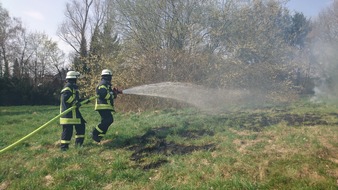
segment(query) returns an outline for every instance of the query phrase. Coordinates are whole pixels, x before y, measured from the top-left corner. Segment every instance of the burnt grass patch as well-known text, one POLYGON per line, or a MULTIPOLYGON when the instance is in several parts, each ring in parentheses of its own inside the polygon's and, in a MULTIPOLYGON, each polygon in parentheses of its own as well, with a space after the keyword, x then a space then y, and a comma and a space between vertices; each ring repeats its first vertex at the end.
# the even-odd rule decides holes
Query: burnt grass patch
POLYGON ((170 125, 165 125, 148 129, 148 130, 141 135, 130 137, 117 136, 111 143, 104 145, 109 148, 122 148, 132 152, 129 159, 134 163, 134 167, 140 168, 146 170, 158 168, 169 162, 169 157, 175 155, 185 155, 190 154, 195 151, 214 151, 216 148, 216 144, 212 143, 199 145, 193 145, 189 144, 189 140, 194 140, 208 136, 214 136, 214 130, 207 129, 204 127, 221 126, 235 128, 243 130, 250 130, 258 132, 267 127, 281 123, 291 127, 302 127, 318 125, 338 125, 338 123, 332 119, 332 121, 327 120, 328 116, 330 118, 337 118, 338 114, 336 113, 320 114, 315 113, 295 114, 284 112, 280 112, 268 113, 264 112, 260 113, 252 113, 238 112, 236 113, 229 113, 226 117, 222 116, 211 116, 203 119, 208 125, 202 124, 197 129, 195 121, 190 122, 186 121, 181 125, 174 124, 170 125), (180 144, 173 141, 168 141, 167 137, 174 135, 186 139, 185 143, 180 144))
POLYGON ((163 158, 142 166, 142 162, 143 163, 145 158, 150 157, 155 154, 159 155, 163 155, 167 157, 174 155, 182 155, 189 154, 195 151, 203 150, 207 151, 211 151, 215 149, 215 145, 213 144, 199 145, 201 146, 195 145, 188 145, 178 144, 174 142, 168 142, 164 139, 157 141, 155 144, 145 147, 141 145, 137 145, 130 148, 130 150, 134 151, 130 158, 133 161, 137 162, 142 169, 151 169, 156 168, 162 165, 163 164, 168 162, 168 160, 164 159, 163 158))
POLYGON ((234 114, 230 114, 226 117, 218 118, 218 121, 222 121, 226 125, 230 127, 238 128, 247 130, 251 130, 257 132, 267 127, 278 124, 284 122, 288 126, 298 127, 301 126, 329 125, 337 125, 338 122, 330 122, 324 117, 330 116, 337 117, 338 115, 337 113, 331 113, 323 115, 323 114, 312 113, 298 114, 292 114, 288 113, 276 115, 271 115, 271 113, 255 113, 251 114, 245 113, 238 113, 234 114))
POLYGON ((135 167, 140 168, 144 170, 154 169, 159 167, 168 162, 168 157, 175 155, 184 155, 189 154, 195 151, 211 151, 215 150, 215 144, 193 145, 182 144, 176 143, 172 141, 167 141, 166 138, 169 135, 177 135, 183 138, 190 139, 196 139, 201 138, 204 136, 212 136, 215 134, 213 132, 205 129, 189 129, 185 127, 181 129, 175 125, 170 125, 168 126, 163 126, 149 129, 142 135, 126 139, 115 140, 117 141, 105 145, 106 147, 117 148, 125 148, 130 151, 132 151, 130 158, 131 161, 135 162, 135 167), (157 155, 160 158, 152 158, 157 155))

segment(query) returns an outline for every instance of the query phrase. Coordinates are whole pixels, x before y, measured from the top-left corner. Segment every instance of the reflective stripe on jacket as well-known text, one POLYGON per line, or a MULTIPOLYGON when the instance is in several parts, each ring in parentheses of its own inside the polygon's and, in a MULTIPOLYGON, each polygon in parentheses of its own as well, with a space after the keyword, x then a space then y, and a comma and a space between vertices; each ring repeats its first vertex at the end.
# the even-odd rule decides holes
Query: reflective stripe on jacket
MULTIPOLYGON (((61 90, 60 107, 60 113, 61 113, 66 110, 73 106, 78 100, 79 102, 79 94, 77 85, 74 83, 66 83, 65 87, 61 90)), ((81 124, 81 115, 78 108, 76 108, 71 111, 60 118, 60 124, 81 124)))
POLYGON ((114 110, 114 99, 112 93, 113 93, 110 82, 103 79, 102 79, 96 89, 96 94, 97 92, 98 97, 96 100, 95 106, 95 110, 114 110))

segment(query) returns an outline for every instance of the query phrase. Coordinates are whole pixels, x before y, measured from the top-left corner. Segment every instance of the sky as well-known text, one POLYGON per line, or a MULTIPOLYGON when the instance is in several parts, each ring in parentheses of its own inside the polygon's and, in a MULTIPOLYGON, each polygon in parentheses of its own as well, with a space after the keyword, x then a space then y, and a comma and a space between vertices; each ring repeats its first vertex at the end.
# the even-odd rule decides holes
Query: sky
MULTIPOLYGON (((69 46, 60 40, 56 33, 59 26, 64 19, 65 4, 71 0, 0 0, 2 7, 8 10, 11 17, 16 17, 21 19, 24 25, 24 27, 33 32, 44 32, 48 35, 55 41, 59 43, 59 48, 63 50, 67 53, 72 49, 69 46)), ((289 0, 287 5, 291 11, 302 12, 306 17, 311 18, 315 18, 319 11, 329 6, 329 4, 334 0, 289 0)))
POLYGON ((16 17, 21 19, 25 28, 32 32, 43 32, 45 33, 58 43, 59 48, 63 50, 64 52, 68 52, 73 50, 57 36, 57 31, 58 27, 64 19, 64 14, 66 2, 71 0, 0 0, 1 5, 4 9, 8 10, 11 17, 16 17))
POLYGON ((287 4, 287 5, 291 11, 294 11, 301 12, 307 17, 312 19, 316 17, 320 11, 328 7, 333 1, 334 0, 289 0, 289 1, 287 4))

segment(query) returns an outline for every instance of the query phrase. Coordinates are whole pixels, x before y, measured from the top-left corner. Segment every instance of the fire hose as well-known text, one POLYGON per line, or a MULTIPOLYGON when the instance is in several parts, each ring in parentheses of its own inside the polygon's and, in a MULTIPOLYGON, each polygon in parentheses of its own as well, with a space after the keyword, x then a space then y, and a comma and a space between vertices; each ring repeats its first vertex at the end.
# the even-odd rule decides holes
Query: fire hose
MULTIPOLYGON (((14 143, 8 146, 1 150, 0 149, 0 154, 16 146, 20 143, 37 133, 39 131, 46 127, 50 124, 58 119, 64 115, 71 111, 77 107, 78 106, 74 105, 53 118, 32 132, 20 139, 14 143)), ((85 104, 92 100, 97 98, 99 96, 94 96, 80 102, 80 106, 85 104)))

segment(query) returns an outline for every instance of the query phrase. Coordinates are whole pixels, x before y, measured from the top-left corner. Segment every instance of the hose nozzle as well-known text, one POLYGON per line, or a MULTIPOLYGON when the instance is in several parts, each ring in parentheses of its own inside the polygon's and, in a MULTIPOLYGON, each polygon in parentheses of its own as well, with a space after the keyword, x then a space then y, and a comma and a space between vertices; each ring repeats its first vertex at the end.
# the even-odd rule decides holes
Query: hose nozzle
POLYGON ((118 89, 119 88, 114 88, 112 89, 114 98, 117 98, 118 93, 119 94, 123 94, 123 91, 118 89))

